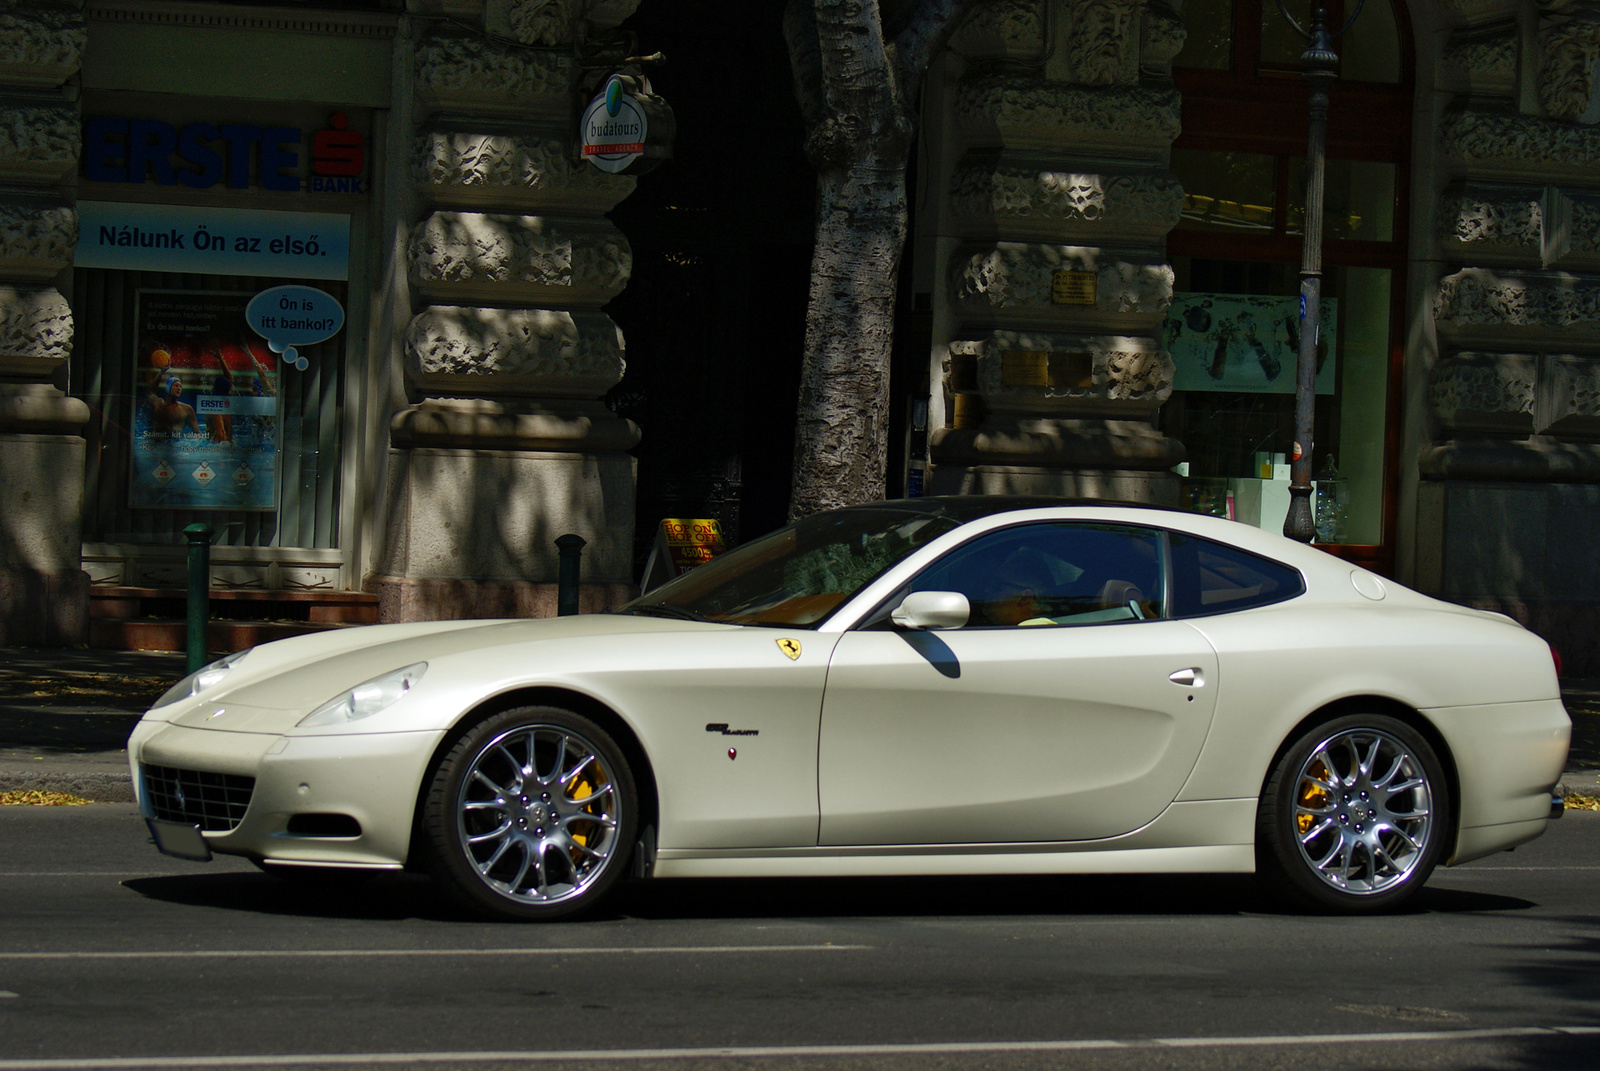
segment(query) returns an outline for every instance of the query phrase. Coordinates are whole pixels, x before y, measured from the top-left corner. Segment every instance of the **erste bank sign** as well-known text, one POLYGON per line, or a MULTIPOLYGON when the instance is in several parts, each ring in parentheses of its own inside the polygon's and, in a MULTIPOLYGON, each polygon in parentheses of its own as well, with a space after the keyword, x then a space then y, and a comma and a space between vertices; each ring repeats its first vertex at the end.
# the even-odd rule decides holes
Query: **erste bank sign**
POLYGON ((264 190, 350 194, 366 194, 364 135, 349 127, 348 117, 343 112, 331 115, 328 127, 310 132, 309 143, 302 128, 231 123, 194 122, 181 126, 158 120, 97 116, 86 119, 84 138, 84 178, 97 182, 143 184, 152 180, 158 185, 208 189, 221 183, 232 189, 247 189, 254 185, 264 190))

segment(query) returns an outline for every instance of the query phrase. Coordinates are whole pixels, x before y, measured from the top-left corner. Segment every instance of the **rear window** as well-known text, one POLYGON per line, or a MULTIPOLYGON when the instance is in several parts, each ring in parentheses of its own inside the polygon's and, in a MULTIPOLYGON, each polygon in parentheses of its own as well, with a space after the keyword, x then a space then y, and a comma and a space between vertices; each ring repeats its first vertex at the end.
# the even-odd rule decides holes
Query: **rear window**
POLYGON ((1170 535, 1171 569, 1171 616, 1189 617, 1241 610, 1285 601, 1304 593, 1304 580, 1298 571, 1283 564, 1237 548, 1173 531, 1170 535))

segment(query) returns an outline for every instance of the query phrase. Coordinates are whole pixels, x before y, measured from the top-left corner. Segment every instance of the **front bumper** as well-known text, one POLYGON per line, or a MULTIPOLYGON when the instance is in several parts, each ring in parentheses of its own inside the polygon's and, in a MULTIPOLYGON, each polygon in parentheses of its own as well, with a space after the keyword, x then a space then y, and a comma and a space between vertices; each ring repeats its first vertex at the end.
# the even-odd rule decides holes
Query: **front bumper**
POLYGON ((231 829, 202 833, 211 851, 285 863, 340 866, 401 866, 407 857, 415 807, 423 777, 443 733, 438 731, 371 734, 299 736, 201 729, 160 722, 141 722, 128 742, 136 794, 145 817, 158 817, 144 784, 143 767, 154 766, 255 778, 255 783, 241 820, 231 829), (312 836, 289 833, 290 818, 311 814, 349 816, 360 826, 358 836, 312 836))

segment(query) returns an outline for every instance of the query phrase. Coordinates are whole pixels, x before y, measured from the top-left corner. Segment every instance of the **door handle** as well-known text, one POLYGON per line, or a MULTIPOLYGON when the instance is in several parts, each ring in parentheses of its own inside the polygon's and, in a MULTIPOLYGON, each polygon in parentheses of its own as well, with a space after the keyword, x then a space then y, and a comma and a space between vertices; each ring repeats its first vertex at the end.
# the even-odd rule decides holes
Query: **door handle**
POLYGON ((1204 679, 1202 671, 1196 666, 1175 671, 1169 675, 1169 680, 1176 684, 1193 687, 1204 687, 1204 679))

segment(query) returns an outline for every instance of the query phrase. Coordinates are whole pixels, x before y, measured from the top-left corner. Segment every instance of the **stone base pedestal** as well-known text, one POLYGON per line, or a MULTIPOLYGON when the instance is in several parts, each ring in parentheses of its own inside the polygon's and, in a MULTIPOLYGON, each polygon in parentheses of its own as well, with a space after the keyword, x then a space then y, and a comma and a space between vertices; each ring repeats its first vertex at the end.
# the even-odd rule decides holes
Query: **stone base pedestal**
POLYGON ((1180 479, 1170 472, 1148 472, 1129 470, 1101 470, 1065 471, 1017 466, 973 465, 939 465, 930 470, 926 486, 929 495, 1037 495, 1096 499, 1178 508, 1180 479))
MULTIPOLYGON (((86 644, 88 637, 90 578, 80 570, 53 572, 0 568, 0 647, 23 646, 61 647, 86 644)), ((6 444, 0 439, 0 452, 6 444)))
POLYGON ((398 414, 392 425, 387 500, 390 506, 382 565, 363 587, 380 595, 380 620, 391 621, 510 616, 554 616, 559 565, 558 537, 573 533, 584 539, 580 574, 588 611, 608 610, 632 597, 636 460, 623 451, 638 441, 638 429, 597 403, 567 402, 549 405, 476 399, 431 399, 398 414))
MULTIPOLYGON (((558 615, 558 584, 547 582, 490 582, 462 579, 414 579, 376 575, 368 581, 367 589, 379 597, 379 623, 414 621, 501 618, 542 618, 558 615)), ((583 583, 579 590, 579 613, 609 613, 638 595, 635 585, 620 583, 583 583)))
POLYGON ((1594 533, 1600 529, 1600 483, 1556 482, 1547 469, 1544 482, 1456 479, 1424 479, 1419 486, 1417 515, 1416 584, 1421 590, 1459 604, 1506 613, 1552 643, 1561 654, 1565 675, 1600 676, 1600 559, 1594 552, 1594 533))
POLYGON ((45 384, 0 384, 0 547, 0 645, 76 645, 87 641, 89 578, 80 569, 85 447, 80 431, 90 415, 87 406, 45 384))

